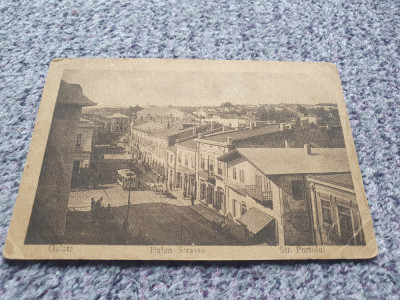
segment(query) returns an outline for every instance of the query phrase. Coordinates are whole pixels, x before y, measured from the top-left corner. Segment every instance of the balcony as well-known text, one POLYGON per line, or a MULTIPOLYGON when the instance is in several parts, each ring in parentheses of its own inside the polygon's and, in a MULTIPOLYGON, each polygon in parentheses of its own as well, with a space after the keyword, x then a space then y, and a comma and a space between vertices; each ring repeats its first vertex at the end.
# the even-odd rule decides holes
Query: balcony
POLYGON ((247 195, 251 197, 258 203, 265 207, 272 209, 273 209, 273 192, 269 190, 268 191, 264 191, 259 187, 255 185, 241 185, 243 186, 238 186, 234 187, 238 192, 239 193, 243 195, 247 195))

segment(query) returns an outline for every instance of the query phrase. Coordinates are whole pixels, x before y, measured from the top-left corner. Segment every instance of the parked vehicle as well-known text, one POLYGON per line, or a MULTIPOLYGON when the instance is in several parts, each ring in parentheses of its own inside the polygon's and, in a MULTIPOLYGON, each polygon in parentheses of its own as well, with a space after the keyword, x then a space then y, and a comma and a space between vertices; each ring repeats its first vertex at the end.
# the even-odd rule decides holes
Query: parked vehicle
POLYGON ((138 188, 138 178, 136 174, 128 169, 119 169, 121 170, 117 170, 117 183, 121 185, 121 187, 125 190, 132 189, 130 190, 138 188))

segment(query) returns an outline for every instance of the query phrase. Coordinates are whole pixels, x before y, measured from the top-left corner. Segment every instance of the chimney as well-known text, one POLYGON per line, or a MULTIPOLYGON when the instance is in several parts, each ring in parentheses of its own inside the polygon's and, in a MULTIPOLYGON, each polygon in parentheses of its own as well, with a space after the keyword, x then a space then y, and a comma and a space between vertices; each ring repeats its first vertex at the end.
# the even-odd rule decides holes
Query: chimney
POLYGON ((232 145, 232 138, 231 137, 227 137, 227 143, 228 145, 232 145))
POLYGON ((285 140, 285 148, 290 148, 290 142, 287 140, 285 140))
POLYGON ((197 135, 196 134, 197 129, 196 131, 196 129, 198 128, 194 127, 193 128, 193 136, 197 135))
POLYGON ((311 155, 311 145, 309 144, 305 144, 304 146, 304 150, 306 155, 311 155))
POLYGON ((280 123, 280 130, 283 131, 285 130, 285 124, 284 123, 280 123))
POLYGON ((253 129, 254 127, 253 121, 250 121, 250 129, 253 129))

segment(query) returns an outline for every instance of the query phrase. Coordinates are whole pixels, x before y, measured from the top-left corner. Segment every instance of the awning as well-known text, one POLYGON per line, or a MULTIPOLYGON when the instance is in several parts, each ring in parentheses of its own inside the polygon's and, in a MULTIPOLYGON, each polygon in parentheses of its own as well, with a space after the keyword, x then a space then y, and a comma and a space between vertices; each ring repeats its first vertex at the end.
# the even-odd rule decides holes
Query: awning
POLYGON ((236 220, 241 223, 247 227, 249 231, 253 233, 254 234, 256 234, 272 222, 274 219, 273 217, 261 211, 256 208, 250 208, 247 212, 240 217, 240 218, 236 220))

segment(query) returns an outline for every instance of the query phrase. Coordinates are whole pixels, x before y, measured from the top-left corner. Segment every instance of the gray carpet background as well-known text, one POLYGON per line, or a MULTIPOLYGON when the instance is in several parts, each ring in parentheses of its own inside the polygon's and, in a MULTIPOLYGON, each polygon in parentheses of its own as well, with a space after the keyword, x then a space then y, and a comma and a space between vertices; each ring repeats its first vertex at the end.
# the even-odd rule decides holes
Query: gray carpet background
POLYGON ((400 289, 400 227, 400 131, 399 74, 400 60, 399 45, 400 5, 398 1, 263 1, 255 0, 189 1, 185 0, 167 1, 158 0, 138 1, 16 1, 2 0, 0 6, 0 249, 3 252, 4 242, 16 198, 49 63, 55 57, 93 57, 180 58, 260 60, 326 61, 335 63, 339 68, 366 191, 371 210, 379 248, 378 258, 369 261, 212 263, 110 262, 11 262, 0 259, 0 299, 58 298, 63 299, 126 299, 253 299, 270 298, 297 299, 368 299, 399 299, 400 289))

